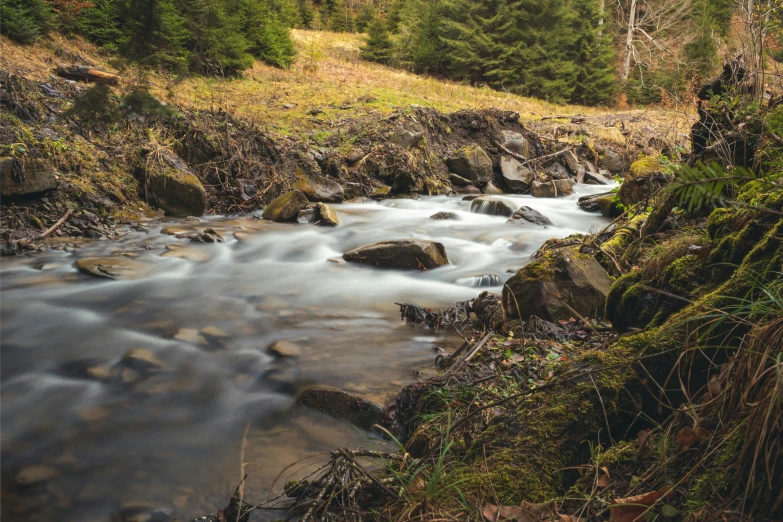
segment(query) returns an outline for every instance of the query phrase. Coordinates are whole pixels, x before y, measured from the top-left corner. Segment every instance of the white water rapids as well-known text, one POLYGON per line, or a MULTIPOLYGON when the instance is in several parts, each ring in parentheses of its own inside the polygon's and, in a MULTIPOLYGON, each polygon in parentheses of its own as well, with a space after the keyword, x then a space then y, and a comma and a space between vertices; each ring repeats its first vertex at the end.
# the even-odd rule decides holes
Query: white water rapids
MULTIPOLYGON (((318 414, 290 409, 297 391, 314 382, 334 386, 386 403, 402 386, 417 379, 410 369, 433 366, 435 345, 456 349, 456 340, 401 323, 396 301, 442 309, 486 290, 499 292, 503 284, 546 239, 598 229, 608 220, 577 208, 576 198, 608 188, 577 184, 571 197, 538 200, 527 196, 500 196, 516 207, 528 205, 551 219, 555 225, 505 224, 507 218, 470 213, 470 202, 448 196, 334 206, 341 223, 335 228, 210 216, 195 224, 182 220, 150 223, 115 240, 84 243, 68 249, 3 259, 1 276, 2 442, 3 520, 97 522, 139 503, 164 509, 180 521, 207 514, 224 505, 239 481, 239 447, 244 424, 250 422, 246 456, 248 479, 246 498, 262 501, 279 470, 310 453, 360 443, 369 436, 318 414), (328 261, 351 249, 383 240, 408 238, 428 239, 444 243, 451 265, 426 272, 385 270, 328 261), (129 385, 102 381, 83 374, 87 366, 111 367, 133 348, 149 349, 170 370, 129 385), (123 254, 147 267, 142 277, 124 281, 97 279, 78 273, 73 263, 80 258, 123 254), (199 231, 210 226, 225 237, 224 243, 194 244, 159 232, 168 225, 199 231), (265 352, 270 343, 283 339, 293 341, 304 349, 298 357, 279 361, 265 352), (20 470, 39 465, 55 475, 29 487, 17 483, 20 470), (439 211, 457 212, 459 220, 433 220, 428 217, 439 211)), ((258 519, 279 518, 281 513, 260 514, 258 519)))

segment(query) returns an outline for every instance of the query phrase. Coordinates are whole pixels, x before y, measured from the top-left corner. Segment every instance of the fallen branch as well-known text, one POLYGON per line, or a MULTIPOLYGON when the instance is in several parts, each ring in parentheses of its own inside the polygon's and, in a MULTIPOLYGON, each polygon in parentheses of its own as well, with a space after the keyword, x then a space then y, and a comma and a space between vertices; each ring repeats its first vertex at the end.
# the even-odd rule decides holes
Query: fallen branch
POLYGON ((510 150, 494 140, 493 144, 499 149, 506 154, 518 160, 523 162, 528 161, 526 157, 520 154, 514 152, 510 150))
POLYGON ((120 76, 106 71, 86 66, 68 66, 60 65, 56 71, 57 75, 68 79, 81 81, 114 85, 119 83, 120 76))
POLYGON ((543 156, 527 160, 522 164, 525 165, 537 161, 546 159, 558 156, 568 151, 573 150, 572 146, 559 151, 543 156))
POLYGON ((68 210, 57 222, 38 236, 36 237, 18 241, 18 244, 25 246, 31 244, 33 241, 43 239, 49 236, 67 221, 68 218, 73 214, 73 210, 68 210))

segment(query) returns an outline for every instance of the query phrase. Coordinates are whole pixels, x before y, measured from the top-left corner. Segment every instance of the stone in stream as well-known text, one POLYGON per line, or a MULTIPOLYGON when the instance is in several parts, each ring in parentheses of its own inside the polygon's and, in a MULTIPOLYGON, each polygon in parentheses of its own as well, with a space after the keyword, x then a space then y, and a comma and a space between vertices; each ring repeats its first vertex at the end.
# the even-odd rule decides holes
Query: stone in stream
POLYGON ((50 481, 60 475, 58 471, 52 467, 40 465, 34 465, 22 469, 15 478, 16 483, 20 486, 27 487, 50 481))
POLYGON ((484 194, 491 195, 500 195, 504 194, 504 192, 495 186, 492 182, 488 182, 483 188, 482 191, 484 194))
POLYGON ((503 155, 500 160, 501 177, 507 190, 512 193, 523 193, 528 191, 530 187, 530 180, 534 177, 534 172, 521 164, 518 160, 512 157, 503 155))
POLYGON ((203 215, 207 207, 207 199, 206 192, 201 182, 190 170, 186 163, 175 154, 171 152, 163 150, 154 161, 148 161, 145 168, 145 177, 146 189, 141 192, 145 193, 150 204, 163 210, 167 215, 182 217, 203 215))
POLYGON ((279 222, 292 221, 298 216, 299 212, 305 208, 309 203, 307 198, 300 190, 293 190, 276 198, 270 202, 263 212, 262 217, 270 220, 279 222))
POLYGON ((364 196, 359 196, 346 201, 346 203, 362 204, 373 203, 373 201, 371 198, 364 196))
POLYGON ((127 280, 143 277, 149 272, 150 268, 145 264, 127 257, 116 256, 112 257, 85 258, 76 261, 75 266, 82 273, 94 277, 118 280, 127 280))
POLYGON ((56 189, 58 184, 54 169, 50 164, 40 160, 29 160, 23 165, 17 158, 5 157, 0 159, 0 195, 4 198, 10 198, 16 196, 25 196, 42 193, 56 189))
POLYGON ((454 212, 445 211, 441 211, 434 214, 429 219, 438 220, 458 220, 460 219, 459 215, 454 212))
POLYGON ((319 220, 319 224, 326 226, 336 226, 340 223, 336 213, 332 207, 324 203, 318 202, 316 208, 319 220))
POLYGON ((449 264, 444 245, 437 242, 413 239, 386 241, 358 248, 345 253, 343 257, 346 261, 370 265, 383 268, 410 269, 428 270, 449 264))
POLYGON ((512 224, 519 224, 523 222, 528 222, 539 225, 549 225, 553 224, 551 220, 536 210, 527 206, 523 206, 516 210, 507 223, 512 224))
POLYGON ((513 215, 516 209, 505 200, 482 196, 475 199, 471 202, 471 212, 490 215, 509 217, 513 215))
POLYGON ((301 347, 294 343, 286 340, 278 340, 273 343, 267 348, 267 352, 273 355, 281 358, 290 357, 295 357, 299 356, 303 353, 301 347))
POLYGON ((300 407, 309 408, 319 412, 350 423, 365 430, 369 430, 381 421, 382 409, 379 405, 352 394, 337 389, 321 386, 315 386, 303 390, 296 399, 295 405, 300 407))
POLYGON ((123 357, 120 362, 121 365, 129 368, 149 372, 154 372, 167 371, 168 369, 165 363, 158 358, 155 354, 148 350, 141 348, 135 348, 128 351, 123 357))
POLYGON ((455 155, 447 159, 446 162, 449 172, 468 180, 477 187, 481 187, 491 180, 492 174, 492 161, 486 152, 479 146, 475 144, 471 144, 461 148, 457 151, 455 155))
POLYGON ((578 158, 575 153, 571 150, 567 150, 561 154, 561 158, 563 162, 572 175, 577 175, 579 168, 580 164, 578 158))
POLYGON ((297 222, 303 224, 307 224, 316 222, 318 218, 318 214, 315 208, 306 208, 298 212, 297 218, 297 222))
POLYGON ((535 181, 531 184, 530 194, 534 197, 538 197, 553 198, 572 194, 575 181, 572 179, 559 179, 543 183, 535 181))
POLYGON ((454 186, 454 191, 458 194, 462 194, 475 195, 477 196, 481 194, 481 192, 479 188, 473 185, 466 185, 464 186, 454 186))
POLYGON ((295 180, 292 184, 292 188, 299 191, 304 194, 309 201, 335 203, 344 201, 344 190, 342 186, 335 182, 321 175, 306 173, 301 167, 297 166, 295 174, 295 180))
POLYGON ((503 306, 509 317, 526 320, 533 315, 548 321, 554 321, 579 315, 583 317, 595 317, 602 314, 611 283, 608 274, 595 258, 570 247, 546 252, 544 256, 532 262, 521 269, 505 284, 502 294, 503 306))

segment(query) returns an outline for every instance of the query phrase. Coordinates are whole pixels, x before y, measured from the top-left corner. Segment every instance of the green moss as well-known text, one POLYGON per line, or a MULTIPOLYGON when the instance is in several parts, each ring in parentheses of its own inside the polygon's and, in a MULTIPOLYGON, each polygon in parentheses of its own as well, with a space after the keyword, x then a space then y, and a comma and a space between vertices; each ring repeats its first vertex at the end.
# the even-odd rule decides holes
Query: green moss
POLYGON ((634 178, 651 174, 662 171, 664 167, 661 156, 645 156, 633 162, 629 170, 629 175, 634 178))

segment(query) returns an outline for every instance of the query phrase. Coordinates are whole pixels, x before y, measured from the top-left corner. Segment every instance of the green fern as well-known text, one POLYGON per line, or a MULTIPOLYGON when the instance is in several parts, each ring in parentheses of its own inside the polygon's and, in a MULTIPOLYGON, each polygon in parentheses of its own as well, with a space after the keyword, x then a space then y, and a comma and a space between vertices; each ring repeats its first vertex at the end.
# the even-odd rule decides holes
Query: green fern
POLYGON ((741 201, 734 199, 736 190, 739 186, 751 181, 758 181, 775 189, 780 190, 775 181, 780 177, 780 173, 767 174, 763 173, 756 174, 753 170, 738 167, 734 167, 728 171, 716 162, 708 165, 699 162, 693 167, 682 165, 675 174, 675 178, 667 189, 675 194, 678 199, 678 206, 686 209, 690 212, 698 212, 703 206, 718 207, 744 207, 749 205, 741 201))

